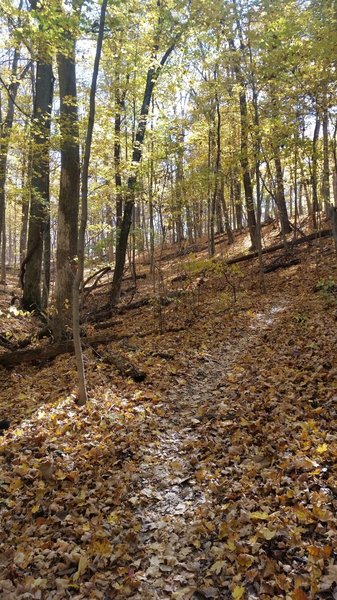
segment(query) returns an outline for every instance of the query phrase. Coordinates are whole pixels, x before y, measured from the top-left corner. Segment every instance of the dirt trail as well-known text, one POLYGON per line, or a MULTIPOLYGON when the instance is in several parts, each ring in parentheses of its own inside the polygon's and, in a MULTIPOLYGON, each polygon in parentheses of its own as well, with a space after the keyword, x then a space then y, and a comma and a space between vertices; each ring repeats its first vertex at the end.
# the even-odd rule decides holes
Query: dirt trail
POLYGON ((213 352, 199 357, 199 366, 186 365, 187 379, 179 381, 178 385, 168 393, 167 400, 171 408, 170 414, 158 427, 157 438, 155 444, 139 449, 144 458, 140 465, 140 494, 145 504, 136 511, 142 524, 140 536, 144 549, 144 558, 141 564, 144 574, 140 591, 133 597, 139 600, 173 598, 185 600, 191 598, 227 598, 214 588, 203 585, 200 575, 206 558, 198 543, 197 535, 203 521, 207 522, 212 535, 212 517, 219 508, 214 506, 211 487, 204 484, 207 478, 207 463, 199 461, 198 448, 203 438, 206 426, 214 420, 222 421, 224 437, 229 425, 240 416, 237 408, 226 395, 226 378, 234 367, 240 364, 240 355, 261 343, 261 338, 285 308, 283 304, 274 305, 252 318, 245 334, 233 344, 227 343, 215 348, 213 352))

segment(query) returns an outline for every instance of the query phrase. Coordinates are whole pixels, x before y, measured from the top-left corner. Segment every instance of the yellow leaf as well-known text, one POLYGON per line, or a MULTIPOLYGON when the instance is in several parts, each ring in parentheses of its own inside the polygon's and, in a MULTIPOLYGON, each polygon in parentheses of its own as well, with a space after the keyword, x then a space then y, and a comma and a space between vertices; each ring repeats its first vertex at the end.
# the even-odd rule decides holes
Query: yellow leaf
POLYGON ((34 505, 31 510, 32 514, 33 514, 37 513, 40 509, 39 505, 34 505))
POLYGON ((18 469, 21 475, 25 476, 29 471, 30 469, 29 465, 26 463, 22 463, 24 464, 20 465, 19 469, 18 469))
POLYGON ((56 470, 55 476, 58 480, 62 480, 61 481, 66 479, 67 477, 67 473, 62 472, 60 469, 57 472, 56 470))
POLYGON ((267 528, 263 528, 261 531, 261 532, 263 536, 266 540, 270 540, 274 538, 275 537, 277 532, 273 530, 271 530, 267 528))
POLYGON ((110 524, 117 524, 119 522, 120 518, 119 514, 115 511, 114 511, 109 514, 108 519, 107 519, 110 524))
POLYGON ((11 482, 9 489, 10 492, 14 492, 18 490, 22 487, 23 483, 21 479, 19 478, 15 478, 17 479, 13 479, 11 482))
POLYGON ((326 443, 324 443, 320 445, 316 448, 316 452, 320 454, 321 454, 325 453, 328 449, 328 447, 326 443))
POLYGON ((22 437, 24 435, 24 431, 22 429, 18 428, 13 431, 13 435, 16 437, 22 437))
POLYGON ((245 588, 242 586, 236 586, 232 592, 232 596, 234 600, 239 600, 244 597, 245 592, 245 588))
POLYGON ((90 555, 99 556, 110 556, 112 552, 111 546, 109 541, 107 539, 103 539, 101 540, 95 540, 89 547, 89 551, 90 555))
POLYGON ((256 520, 267 520, 269 519, 269 515, 265 512, 260 511, 250 512, 250 518, 256 520))
POLYGON ((308 523, 312 523, 314 520, 312 513, 306 507, 299 505, 294 507, 294 512, 297 517, 301 522, 308 523))
POLYGON ((219 528, 219 536, 221 540, 224 538, 228 535, 228 527, 226 522, 225 522, 221 524, 219 528))

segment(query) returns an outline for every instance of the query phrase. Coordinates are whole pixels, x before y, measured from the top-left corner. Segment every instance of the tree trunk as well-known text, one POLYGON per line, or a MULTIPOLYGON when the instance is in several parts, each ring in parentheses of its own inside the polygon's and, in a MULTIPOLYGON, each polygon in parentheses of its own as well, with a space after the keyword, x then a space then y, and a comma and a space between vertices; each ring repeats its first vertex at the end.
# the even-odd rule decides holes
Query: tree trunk
POLYGON ((275 153, 274 164, 275 162, 276 178, 276 187, 275 202, 277 206, 279 214, 282 236, 284 237, 291 232, 291 226, 289 221, 288 214, 285 197, 284 187, 282 166, 281 161, 279 154, 279 148, 276 146, 274 149, 275 153))
POLYGON ((222 174, 221 178, 220 199, 221 201, 224 218, 225 229, 226 231, 228 244, 232 244, 234 241, 234 237, 233 232, 231 228, 229 217, 228 209, 225 197, 225 182, 223 174, 222 174))
MULTIPOLYGON (((241 136, 240 143, 241 147, 240 158, 244 188, 248 223, 250 234, 252 249, 257 249, 256 230, 256 220, 253 197, 253 188, 251 178, 249 165, 248 150, 249 129, 247 103, 246 90, 246 84, 241 70, 241 66, 238 57, 234 55, 234 70, 238 84, 240 85, 239 98, 240 117, 241 127, 241 136)), ((230 39, 229 42, 232 52, 236 54, 236 50, 234 40, 230 39)), ((240 52, 242 53, 242 42, 241 44, 240 52)))
POLYGON ((17 73, 19 57, 19 50, 15 47, 11 69, 11 82, 8 88, 8 95, 7 110, 5 118, 0 128, 0 244, 3 230, 4 230, 3 223, 5 216, 5 194, 7 167, 7 162, 10 137, 13 124, 15 108, 15 103, 18 90, 21 81, 30 67, 30 63, 26 65, 19 77, 17 73))
POLYGON ((111 305, 117 304, 119 300, 126 255, 128 239, 132 220, 132 216, 135 199, 135 192, 137 180, 137 170, 142 157, 142 150, 146 129, 147 119, 153 91, 156 82, 159 76, 161 68, 164 66, 175 46, 175 43, 167 49, 160 62, 159 66, 151 66, 148 71, 142 105, 132 155, 132 171, 128 179, 124 211, 120 234, 116 251, 116 260, 112 285, 111 296, 111 305))
MULTIPOLYGON (((152 134, 151 139, 150 149, 149 170, 149 221, 150 255, 150 273, 153 277, 153 283, 155 283, 155 258, 154 219, 154 207, 153 203, 155 174, 154 173, 154 139, 152 134)), ((153 121, 154 101, 154 97, 152 97, 152 110, 151 127, 151 131, 153 134, 154 125, 153 121)))
POLYGON ((319 205, 318 194, 318 178, 317 174, 318 166, 318 158, 317 145, 319 136, 320 126, 320 119, 318 113, 316 115, 316 121, 313 138, 312 149, 312 172, 311 176, 312 190, 312 200, 313 220, 314 226, 317 230, 318 225, 317 222, 317 216, 316 216, 320 209, 319 205))
POLYGON ((114 163, 115 177, 116 199, 115 206, 116 204, 116 249, 117 249, 122 222, 123 212, 123 196, 122 187, 121 164, 121 115, 124 105, 126 93, 126 89, 122 92, 120 88, 120 75, 117 71, 116 78, 115 103, 114 137, 114 163))
POLYGON ((31 148, 29 144, 28 155, 27 160, 24 160, 22 170, 22 200, 21 219, 20 242, 19 252, 20 256, 20 264, 23 260, 26 252, 28 225, 30 198, 29 199, 30 191, 29 183, 31 180, 31 148), (23 191, 27 188, 28 193, 23 191))
POLYGON ((256 187, 256 201, 257 209, 256 232, 256 241, 259 260, 260 289, 262 293, 266 293, 262 253, 261 221, 262 205, 261 180, 260 167, 261 140, 260 123, 260 119, 258 103, 258 92, 256 86, 253 64, 253 60, 251 48, 249 44, 249 50, 251 71, 252 89, 253 93, 254 121, 256 130, 254 144, 255 165, 256 187))
POLYGON ((85 144, 82 170, 81 193, 81 217, 78 238, 77 252, 78 260, 77 268, 74 279, 72 292, 73 334, 74 345, 79 383, 79 404, 84 405, 87 400, 87 394, 85 373, 80 334, 79 296, 80 292, 80 288, 83 281, 84 267, 85 236, 88 214, 88 186, 89 168, 93 133, 95 114, 95 100, 100 60, 103 41, 105 19, 107 4, 108 0, 103 0, 101 8, 99 30, 98 34, 92 81, 90 91, 90 99, 88 123, 85 144))
POLYGON ((333 190, 334 206, 337 207, 337 121, 336 121, 334 129, 333 137, 332 141, 333 159, 333 190))
POLYGON ((68 55, 60 54, 58 58, 58 65, 60 96, 61 163, 61 170, 58 213, 57 247, 56 256, 56 283, 55 298, 57 311, 53 325, 53 334, 56 340, 60 340, 71 328, 72 285, 74 277, 75 259, 77 251, 77 235, 79 200, 80 166, 79 149, 79 136, 75 56, 75 40, 71 38, 71 49, 68 55))
POLYGON ((39 61, 37 65, 36 86, 33 121, 34 125, 32 143, 32 168, 31 197, 27 250, 27 254, 23 262, 22 269, 24 273, 24 282, 22 303, 24 308, 28 310, 41 309, 42 305, 41 290, 41 279, 44 230, 48 221, 49 207, 49 156, 51 112, 53 93, 53 76, 51 64, 39 61))
POLYGON ((50 288, 50 279, 51 257, 51 243, 50 220, 50 216, 49 214, 46 222, 44 231, 43 240, 43 266, 42 289, 42 308, 45 309, 48 305, 49 296, 50 288))
POLYGON ((6 244, 7 240, 6 233, 6 224, 5 213, 6 209, 5 204, 3 208, 4 212, 4 216, 3 221, 2 227, 3 226, 2 236, 1 255, 0 277, 0 283, 2 284, 6 284, 6 244))
POLYGON ((324 208, 326 216, 329 216, 330 202, 330 178, 329 155, 329 146, 328 123, 328 111, 325 107, 323 117, 323 172, 322 193, 324 205, 324 208))
POLYGON ((234 183, 233 181, 234 189, 235 212, 236 222, 236 226, 238 230, 241 230, 243 226, 243 213, 242 209, 241 190, 241 183, 238 178, 235 178, 234 183))

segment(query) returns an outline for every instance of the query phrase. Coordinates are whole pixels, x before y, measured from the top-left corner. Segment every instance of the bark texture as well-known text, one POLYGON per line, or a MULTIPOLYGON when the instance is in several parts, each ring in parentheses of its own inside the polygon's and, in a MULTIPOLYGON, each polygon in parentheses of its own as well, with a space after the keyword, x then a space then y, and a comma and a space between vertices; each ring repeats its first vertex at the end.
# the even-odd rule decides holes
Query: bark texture
POLYGON ((29 224, 27 248, 27 253, 22 265, 23 293, 22 306, 28 310, 41 309, 42 305, 41 284, 43 248, 45 229, 49 220, 49 157, 51 110, 54 82, 51 63, 39 61, 37 65, 36 82, 36 88, 33 123, 32 158, 31 202, 29 216, 29 224))
POLYGON ((71 325, 72 288, 75 268, 74 260, 77 252, 77 234, 79 202, 80 171, 78 118, 75 57, 75 40, 72 40, 71 54, 58 56, 58 66, 60 93, 60 119, 61 141, 61 171, 58 214, 58 228, 56 266, 56 286, 55 299, 57 312, 53 327, 55 339, 60 340, 71 325))

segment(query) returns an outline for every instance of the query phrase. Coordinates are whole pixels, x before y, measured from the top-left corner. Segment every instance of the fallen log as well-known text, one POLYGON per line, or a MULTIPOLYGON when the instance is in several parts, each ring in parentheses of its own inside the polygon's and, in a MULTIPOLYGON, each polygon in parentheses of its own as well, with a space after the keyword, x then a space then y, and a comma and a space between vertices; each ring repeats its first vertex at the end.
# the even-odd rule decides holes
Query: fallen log
POLYGON ((185 294, 185 290, 179 290, 175 291, 172 291, 164 295, 152 296, 146 297, 136 301, 117 307, 114 311, 118 314, 122 314, 127 311, 136 309, 145 306, 152 304, 159 304, 163 306, 167 306, 177 298, 185 294))
MULTIPOLYGON (((93 291, 109 285, 109 281, 101 284, 98 282, 107 274, 113 272, 110 266, 104 268, 89 276, 85 282, 83 286, 83 291, 85 295, 85 299, 93 291), (92 285, 88 286, 88 284, 92 279, 96 279, 92 285)), ((146 279, 147 276, 145 272, 144 274, 139 274, 135 277, 131 276, 124 277, 123 282, 127 281, 131 281, 141 279, 146 279)))
POLYGON ((5 354, 0 355, 0 365, 6 368, 10 368, 25 363, 39 363, 54 359, 61 354, 70 353, 74 351, 73 340, 67 341, 49 345, 43 347, 30 349, 26 350, 22 349, 4 353, 5 354))
POLYGON ((290 267, 291 266, 299 264, 301 262, 299 258, 293 258, 284 261, 280 261, 274 262, 268 265, 263 268, 264 273, 268 273, 273 272, 279 269, 286 268, 290 267))
POLYGON ((6 348, 6 349, 13 350, 15 347, 11 341, 7 337, 0 334, 0 345, 6 348))
POLYGON ((109 305, 105 305, 102 312, 87 315, 81 322, 84 323, 97 323, 101 321, 106 321, 116 314, 124 314, 130 310, 134 310, 145 306, 159 304, 163 306, 167 306, 177 298, 187 293, 183 290, 178 290, 176 291, 171 291, 165 295, 157 296, 148 296, 127 304, 111 307, 109 305))
POLYGON ((94 324, 94 328, 97 329, 103 330, 106 329, 110 329, 118 325, 123 324, 123 320, 121 319, 111 319, 113 320, 103 321, 104 322, 98 321, 98 322, 94 324))
MULTIPOLYGON (((289 247, 291 248, 298 245, 303 244, 307 242, 314 241, 318 239, 332 236, 332 229, 327 229, 316 232, 289 242, 289 247)), ((247 254, 234 257, 224 262, 228 265, 239 263, 258 257, 258 251, 254 251, 247 254)), ((268 254, 278 250, 284 249, 284 243, 278 243, 280 244, 275 244, 266 248, 262 249, 262 254, 268 254)))
MULTIPOLYGON (((0 366, 7 368, 11 368, 24 363, 30 363, 37 364, 49 361, 54 359, 60 355, 74 352, 74 347, 73 340, 65 340, 67 341, 52 344, 34 349, 10 351, 0 355, 0 366)), ((111 341, 119 341, 123 336, 117 336, 113 334, 106 334, 83 338, 82 341, 83 345, 94 348, 102 344, 105 344, 111 341)))
POLYGON ((100 279, 106 274, 112 271, 111 267, 107 266, 92 274, 84 281, 83 285, 83 289, 86 293, 86 291, 90 291, 95 284, 96 283, 97 284, 100 279), (92 287, 91 285, 88 289, 88 283, 93 279, 95 279, 95 282, 92 287))
POLYGON ((121 354, 100 353, 100 358, 104 364, 108 364, 114 367, 118 372, 124 376, 132 378, 136 382, 140 382, 146 380, 146 373, 140 370, 125 357, 121 354))

